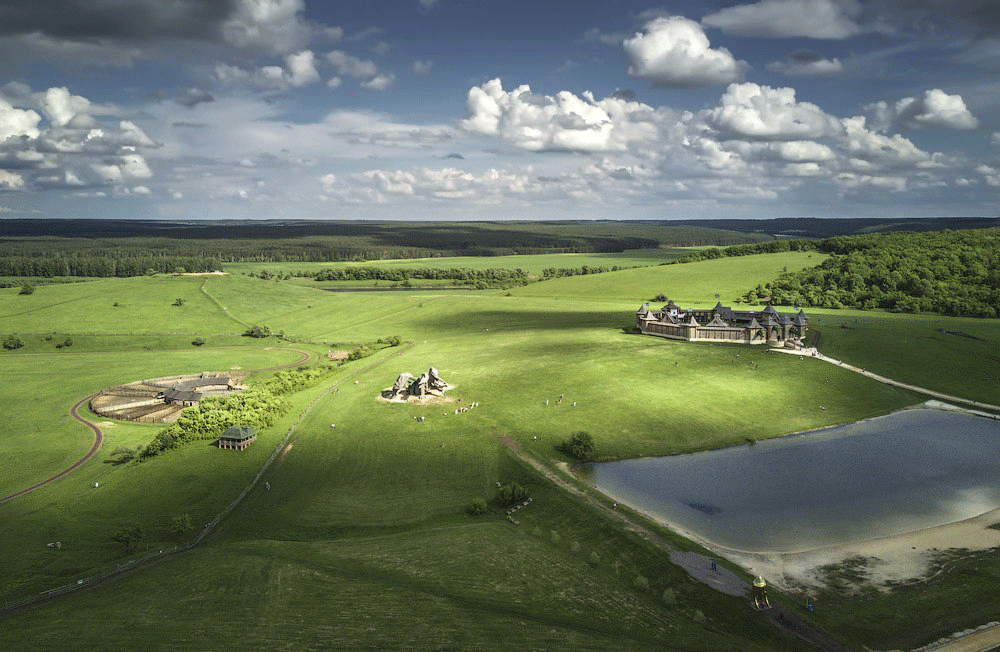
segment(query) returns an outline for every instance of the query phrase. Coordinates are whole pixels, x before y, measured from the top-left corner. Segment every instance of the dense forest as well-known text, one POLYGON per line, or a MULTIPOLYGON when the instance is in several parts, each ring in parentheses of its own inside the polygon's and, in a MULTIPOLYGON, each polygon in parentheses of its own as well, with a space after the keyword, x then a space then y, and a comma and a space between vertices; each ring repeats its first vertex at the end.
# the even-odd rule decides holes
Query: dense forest
POLYGON ((817 267, 782 274, 774 281, 750 291, 742 298, 750 303, 768 299, 776 304, 841 308, 880 309, 899 312, 933 312, 956 316, 998 317, 1000 312, 1000 229, 969 230, 835 237, 812 243, 818 250, 832 255, 817 267))
MULTIPOLYGON (((115 259, 183 257, 211 262, 334 262, 458 256, 487 256, 556 253, 609 253, 666 246, 723 246, 772 240, 767 234, 736 232, 704 227, 614 222, 461 222, 439 223, 374 222, 178 222, 75 220, 0 220, 0 260, 16 257, 40 258, 36 265, 41 269, 58 269, 66 258, 105 257, 115 259)), ((0 275, 53 276, 46 272, 26 274, 0 271, 0 275)), ((6 264, 12 271, 28 267, 20 260, 6 264)), ((108 265, 95 263, 89 266, 104 271, 108 265)), ((106 272, 86 276, 127 275, 106 272)))

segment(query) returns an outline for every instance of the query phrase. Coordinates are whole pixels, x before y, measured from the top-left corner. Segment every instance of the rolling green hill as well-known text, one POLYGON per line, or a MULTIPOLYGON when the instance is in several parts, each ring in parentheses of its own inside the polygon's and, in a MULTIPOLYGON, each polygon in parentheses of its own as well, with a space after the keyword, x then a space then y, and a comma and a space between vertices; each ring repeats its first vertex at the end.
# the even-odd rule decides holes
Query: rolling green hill
MULTIPOLYGON (((131 557, 112 537, 123 525, 140 524, 146 533, 139 552, 171 549, 181 539, 170 532, 172 518, 189 513, 196 530, 236 497, 313 398, 336 385, 306 415, 266 478, 272 489, 257 487, 203 544, 110 583, 9 616, 0 631, 0 648, 23 650, 99 646, 202 649, 249 645, 266 648, 439 648, 755 650, 802 649, 803 644, 753 616, 743 600, 721 595, 691 580, 657 548, 516 461, 498 440, 504 434, 547 465, 564 460, 554 446, 578 429, 593 433, 601 456, 615 458, 692 451, 794 432, 886 413, 923 399, 829 365, 732 346, 674 342, 630 333, 636 307, 662 292, 686 306, 725 302, 783 271, 819 263, 820 254, 784 253, 669 265, 552 280, 510 290, 337 293, 243 276, 143 277, 41 287, 31 296, 0 289, 1 328, 25 338, 24 349, 0 352, 5 391, 0 399, 0 463, 18 469, 1 482, 8 491, 48 476, 86 451, 90 434, 66 415, 73 402, 109 384, 169 373, 293 364, 299 348, 315 354, 395 334, 412 343, 344 366, 326 383, 292 396, 294 407, 242 454, 196 442, 139 465, 108 464, 109 449, 150 439, 156 427, 121 423, 105 426, 109 441, 95 458, 65 478, 0 506, 1 603, 67 583, 124 562, 131 557), (419 373, 432 365, 454 386, 443 403, 420 406, 383 403, 377 396, 402 372, 419 373), (473 498, 492 499, 498 482, 523 483, 535 500, 510 523, 496 506, 480 518, 465 514, 473 498), (239 338, 248 323, 285 332, 291 342, 239 338), (56 350, 45 334, 73 334, 73 347, 56 350), (480 407, 457 415, 453 409, 472 402, 480 407), (204 347, 189 345, 194 335, 205 335, 204 347)), ((824 311, 813 315, 825 352, 951 393, 991 398, 996 390, 978 387, 995 369, 984 348, 1000 339, 997 323, 824 311), (936 333, 937 328, 972 333, 982 341, 936 333), (905 355, 910 340, 920 338, 922 355, 905 355), (959 370, 937 375, 943 355, 959 370)), ((889 647, 895 642, 864 628, 849 634, 854 642, 889 647)), ((674 547, 693 545, 665 532, 674 547)))

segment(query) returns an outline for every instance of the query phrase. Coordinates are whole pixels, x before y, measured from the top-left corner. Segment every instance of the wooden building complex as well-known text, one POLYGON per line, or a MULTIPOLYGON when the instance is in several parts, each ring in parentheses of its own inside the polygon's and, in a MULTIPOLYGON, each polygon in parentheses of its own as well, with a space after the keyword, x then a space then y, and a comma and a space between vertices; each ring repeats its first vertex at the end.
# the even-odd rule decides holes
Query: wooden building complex
POLYGON ((257 434, 253 428, 241 426, 233 426, 228 428, 219 436, 218 447, 224 449, 243 450, 256 440, 257 434))
POLYGON ((651 310, 647 302, 636 311, 636 327, 645 334, 688 341, 712 341, 751 344, 770 344, 776 346, 800 346, 808 325, 808 318, 802 310, 793 316, 777 312, 770 304, 760 311, 736 310, 718 303, 711 309, 684 310, 678 307, 673 301, 669 301, 663 308, 657 311, 651 310))

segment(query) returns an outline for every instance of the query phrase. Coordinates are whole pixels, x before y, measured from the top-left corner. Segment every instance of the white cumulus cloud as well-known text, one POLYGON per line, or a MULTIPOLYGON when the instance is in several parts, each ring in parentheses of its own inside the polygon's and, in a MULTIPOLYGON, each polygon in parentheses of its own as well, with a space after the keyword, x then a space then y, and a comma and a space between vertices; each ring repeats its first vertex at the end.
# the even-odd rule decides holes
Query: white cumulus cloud
POLYGON ((395 75, 391 73, 380 73, 371 79, 361 84, 364 87, 370 90, 382 91, 391 87, 395 80, 395 75))
POLYGON ((731 84, 721 99, 720 106, 704 111, 700 115, 709 126, 723 133, 745 138, 773 140, 792 140, 813 139, 832 135, 841 131, 838 121, 815 104, 796 101, 794 88, 773 88, 748 82, 740 84, 731 84))
POLYGON ((262 50, 279 54, 289 53, 305 44, 310 37, 310 28, 302 17, 305 7, 305 0, 238 0, 234 14, 222 27, 222 34, 226 41, 235 46, 262 50))
POLYGON ((664 137, 664 130, 677 123, 677 116, 669 110, 657 110, 645 104, 614 97, 596 100, 589 91, 578 96, 568 91, 562 91, 553 96, 533 94, 527 84, 505 92, 499 78, 470 89, 467 99, 468 118, 460 123, 465 130, 498 137, 518 148, 533 151, 565 151, 598 152, 624 151, 656 146, 664 137))
POLYGON ((6 170, 0 169, 0 189, 14 190, 22 188, 24 184, 23 178, 20 174, 6 170))
POLYGON ((929 89, 921 98, 905 97, 892 104, 882 101, 864 107, 872 116, 874 126, 879 130, 884 130, 902 125, 917 128, 931 126, 964 130, 977 128, 980 121, 969 112, 962 97, 958 94, 950 95, 939 89, 929 89))
POLYGON ((862 10, 859 0, 761 0, 760 2, 729 7, 703 17, 702 22, 705 26, 719 29, 730 35, 772 38, 804 37, 819 39, 843 39, 860 33, 861 29, 856 20, 862 10))
POLYGON ((684 17, 657 17, 646 24, 644 31, 624 40, 622 46, 630 60, 629 74, 663 86, 693 87, 733 82, 742 79, 748 66, 745 61, 737 61, 726 48, 713 49, 707 37, 699 24, 684 17))
POLYGON ((0 144, 8 138, 25 136, 29 138, 37 138, 39 134, 38 125, 42 117, 32 109, 24 110, 15 108, 9 103, 0 98, 0 144))

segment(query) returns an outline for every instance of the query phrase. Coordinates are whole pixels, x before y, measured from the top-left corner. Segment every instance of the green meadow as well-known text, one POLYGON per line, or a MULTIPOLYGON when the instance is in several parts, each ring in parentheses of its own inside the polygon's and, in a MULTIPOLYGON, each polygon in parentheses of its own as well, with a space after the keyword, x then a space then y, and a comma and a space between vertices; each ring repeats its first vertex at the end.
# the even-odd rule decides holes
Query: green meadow
MULTIPOLYGON (((151 440, 158 426, 101 420, 107 441, 94 458, 64 478, 0 506, 0 604, 83 578, 131 558, 112 537, 123 525, 140 524, 146 534, 136 554, 171 549, 182 540, 170 528, 172 518, 188 514, 196 529, 219 513, 247 484, 311 401, 333 387, 308 411, 266 477, 270 491, 258 485, 202 544, 116 580, 6 617, 0 649, 98 648, 207 649, 244 645, 265 648, 431 648, 753 650, 806 649, 752 612, 744 600, 716 593, 668 562, 663 551, 515 460, 499 440, 506 435, 547 466, 566 459, 554 447, 576 430, 591 432, 603 459, 697 451, 872 417, 921 401, 922 397, 810 359, 766 353, 758 348, 676 342, 632 334, 635 309, 661 292, 685 306, 725 303, 785 270, 819 264, 822 255, 804 252, 750 256, 556 279, 508 290, 333 293, 300 284, 242 276, 158 276, 39 287, 33 295, 0 289, 0 334, 19 333, 25 347, 0 353, 0 465, 3 496, 52 475, 80 457, 92 443, 92 433, 67 415, 74 402, 111 384, 176 373, 298 365, 304 350, 313 364, 324 353, 399 334, 408 343, 344 365, 324 383, 292 396, 293 408, 244 452, 220 450, 202 440, 140 464, 110 464, 110 450, 151 440), (403 372, 418 374, 433 365, 453 387, 442 401, 421 405, 386 403, 378 397, 403 372), (465 513, 474 498, 492 499, 499 482, 525 485, 534 501, 510 522, 496 505, 479 517, 465 513), (287 340, 240 338, 249 323, 265 325, 287 340), (475 402, 480 407, 455 415, 455 409, 475 402), (54 348, 68 334, 73 346, 54 348)), ((814 314, 823 352, 887 375, 956 394, 989 400, 997 390, 979 386, 998 369, 988 351, 1000 337, 996 322, 825 311, 814 314), (981 339, 937 333, 937 328, 961 331, 981 339), (945 358, 965 368, 941 373, 945 358)), ((853 643, 885 642, 867 620, 849 627, 823 622, 853 643)), ((602 266, 626 266, 639 255, 606 259, 602 266)), ((673 547, 694 548, 693 544, 662 531, 673 547)), ((239 268, 291 271, 288 263, 239 268)), ((955 621, 938 625, 943 635, 955 621)))

